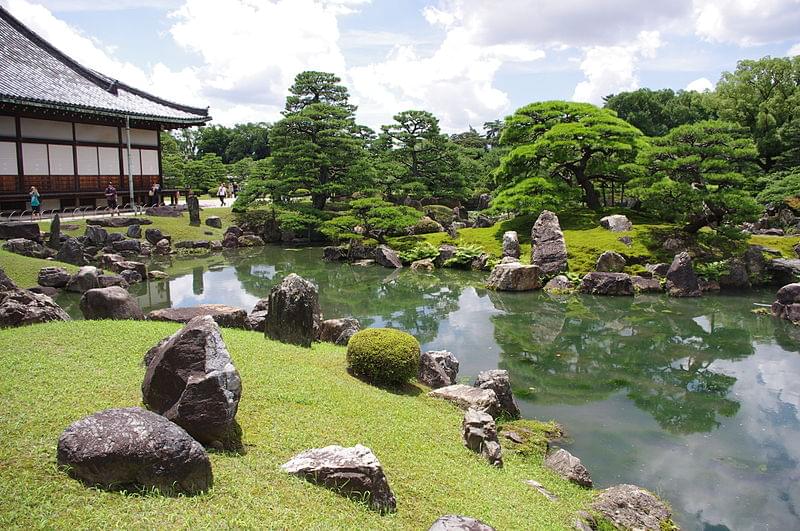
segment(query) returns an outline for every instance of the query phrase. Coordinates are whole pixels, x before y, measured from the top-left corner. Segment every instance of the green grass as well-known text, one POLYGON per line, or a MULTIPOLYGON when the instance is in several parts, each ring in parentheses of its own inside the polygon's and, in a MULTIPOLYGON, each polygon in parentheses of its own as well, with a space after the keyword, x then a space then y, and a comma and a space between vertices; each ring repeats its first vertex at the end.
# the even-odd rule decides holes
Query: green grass
MULTIPOLYGON (((233 223, 233 214, 230 208, 206 208, 201 211, 201 225, 197 227, 189 226, 188 212, 179 218, 164 217, 142 216, 152 221, 152 225, 142 225, 143 232, 148 228, 158 228, 163 232, 172 236, 173 243, 186 240, 221 240, 227 227, 233 223), (222 219, 223 229, 216 229, 205 225, 205 220, 211 216, 217 216, 222 219), (211 235, 205 233, 211 231, 211 235)), ((64 233, 73 236, 83 235, 85 231, 86 221, 82 219, 77 220, 63 219, 61 224, 75 225, 79 227, 71 230, 63 230, 64 233)), ((126 233, 127 227, 105 229, 111 232, 126 233)), ((50 221, 44 221, 39 224, 43 231, 49 231, 50 221)))
POLYGON ((0 266, 5 272, 19 287, 26 288, 37 286, 38 282, 38 273, 41 268, 46 267, 63 267, 72 273, 77 272, 78 266, 57 261, 28 257, 16 254, 0 249, 0 266))
POLYGON ((569 529, 575 511, 589 502, 594 493, 561 480, 541 466, 541 456, 505 451, 505 468, 496 470, 463 447, 459 438, 462 413, 448 403, 426 397, 416 386, 396 394, 361 382, 345 372, 345 349, 329 345, 316 345, 310 350, 269 342, 256 333, 223 329, 224 339, 243 380, 243 396, 237 418, 243 430, 247 455, 211 454, 215 486, 206 494, 193 497, 171 497, 130 495, 87 488, 56 468, 55 447, 60 432, 73 421, 104 408, 132 406, 141 404, 142 356, 149 347, 178 328, 171 323, 82 321, 39 325, 0 331, 0 371, 10 377, 0 379, 3 412, 0 416, 0 526, 4 528, 208 528, 212 527, 320 529, 424 529, 442 514, 455 513, 476 517, 500 529, 569 529), (281 472, 278 466, 302 450, 331 444, 352 445, 360 443, 370 446, 381 461, 398 502, 398 513, 384 517, 349 499, 281 472), (551 503, 522 481, 535 478, 561 498, 551 503))

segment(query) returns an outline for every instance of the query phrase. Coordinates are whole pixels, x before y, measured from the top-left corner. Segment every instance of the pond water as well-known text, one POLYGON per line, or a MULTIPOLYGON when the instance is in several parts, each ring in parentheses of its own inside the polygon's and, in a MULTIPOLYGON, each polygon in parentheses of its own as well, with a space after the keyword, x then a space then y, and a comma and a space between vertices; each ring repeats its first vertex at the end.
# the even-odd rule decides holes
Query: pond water
MULTIPOLYGON (((145 310, 218 302, 249 309, 285 275, 293 271, 319 284, 322 310, 326 317, 356 316, 364 326, 392 326, 415 334, 424 348, 452 350, 461 362, 460 378, 472 378, 481 370, 498 367, 509 370, 514 391, 525 417, 558 420, 568 431, 567 448, 582 459, 599 487, 625 482, 643 485, 672 502, 677 522, 685 529, 800 529, 800 329, 751 311, 774 300, 774 290, 679 301, 656 295, 631 298, 570 297, 555 298, 540 292, 515 294, 490 292, 481 287, 486 274, 442 270, 427 274, 322 262, 320 249, 291 250, 271 247, 203 258, 175 259, 168 263, 150 264, 171 274, 171 280, 138 285, 132 289, 145 310)), ((73 316, 80 317, 75 296, 66 295, 59 300, 73 316)))

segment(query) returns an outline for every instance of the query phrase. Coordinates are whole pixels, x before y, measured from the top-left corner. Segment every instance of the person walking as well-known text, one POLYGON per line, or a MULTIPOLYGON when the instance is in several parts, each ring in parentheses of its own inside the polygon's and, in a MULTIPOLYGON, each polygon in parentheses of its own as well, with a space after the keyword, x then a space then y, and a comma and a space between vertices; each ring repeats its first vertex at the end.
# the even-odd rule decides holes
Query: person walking
POLYGON ((227 195, 227 189, 224 183, 225 182, 221 183, 218 189, 217 194, 222 206, 226 206, 225 199, 227 195))
POLYGON ((37 218, 41 219, 41 208, 40 195, 36 187, 32 186, 29 193, 32 212, 31 219, 37 218))
POLYGON ((235 181, 232 185, 232 195, 234 199, 238 197, 237 196, 239 191, 239 184, 236 182, 235 181))
POLYGON ((117 216, 121 215, 118 208, 117 195, 117 190, 110 181, 107 187, 104 192, 104 194, 107 200, 108 207, 111 211, 111 215, 112 217, 116 211, 117 216))

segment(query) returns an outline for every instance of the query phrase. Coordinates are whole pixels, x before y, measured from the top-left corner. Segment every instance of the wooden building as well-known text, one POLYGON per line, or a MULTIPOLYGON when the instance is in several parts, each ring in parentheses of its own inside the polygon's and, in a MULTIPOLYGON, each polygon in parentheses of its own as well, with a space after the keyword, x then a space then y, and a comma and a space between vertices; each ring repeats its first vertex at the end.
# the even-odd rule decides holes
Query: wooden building
POLYGON ((29 191, 31 186, 38 187, 44 210, 105 205, 104 190, 110 181, 118 190, 120 206, 129 202, 129 172, 132 176, 136 202, 143 203, 152 184, 162 184, 160 131, 201 125, 210 120, 207 109, 194 108, 166 101, 86 68, 59 51, 0 7, 0 211, 29 208, 29 191))

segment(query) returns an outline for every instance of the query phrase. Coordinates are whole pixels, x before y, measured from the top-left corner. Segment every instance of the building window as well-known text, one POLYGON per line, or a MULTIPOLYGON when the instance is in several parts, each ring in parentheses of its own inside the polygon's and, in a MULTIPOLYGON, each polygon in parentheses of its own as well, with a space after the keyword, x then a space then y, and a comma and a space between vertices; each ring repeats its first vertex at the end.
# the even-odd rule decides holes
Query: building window
POLYGON ((158 131, 154 130, 138 129, 131 129, 131 142, 132 144, 148 146, 158 146, 158 131))
MULTIPOLYGON (((131 149, 132 173, 132 175, 142 175, 141 155, 139 149, 131 149)), ((127 149, 122 149, 123 167, 123 171, 125 175, 128 175, 128 156, 127 149)))
POLYGON ((98 149, 95 147, 78 146, 77 151, 78 175, 99 175, 99 168, 98 149))
POLYGON ((158 158, 158 150, 152 150, 142 149, 141 153, 142 175, 159 175, 158 158))
POLYGON ((20 124, 22 137, 36 139, 58 140, 73 141, 72 127, 72 123, 56 121, 25 118, 21 118, 20 124))
POLYGON ((23 171, 25 175, 49 175, 48 150, 46 144, 38 144, 22 143, 23 171))
POLYGON ((120 152, 118 148, 99 147, 98 150, 99 170, 101 175, 111 175, 118 176, 120 172, 119 156, 120 152))
POLYGON ((50 144, 52 145, 48 145, 49 157, 49 166, 51 175, 74 175, 74 166, 72 146, 56 145, 50 144))
POLYGON ((18 175, 16 144, 12 142, 0 142, 0 175, 18 175))
POLYGON ((79 142, 94 142, 119 144, 119 135, 118 128, 109 126, 89 124, 77 123, 75 125, 76 140, 79 142))

